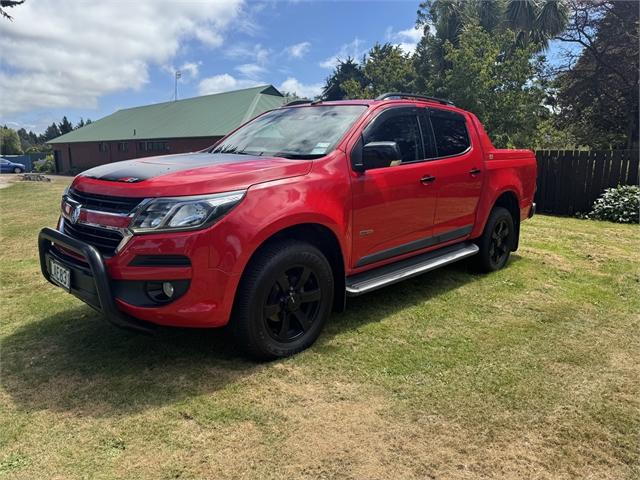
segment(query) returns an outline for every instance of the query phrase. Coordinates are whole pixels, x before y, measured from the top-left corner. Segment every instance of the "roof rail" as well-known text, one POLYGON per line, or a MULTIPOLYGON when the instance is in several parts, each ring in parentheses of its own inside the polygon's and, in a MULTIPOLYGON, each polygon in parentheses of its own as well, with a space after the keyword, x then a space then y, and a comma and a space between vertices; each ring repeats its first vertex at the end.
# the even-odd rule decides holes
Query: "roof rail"
POLYGON ((387 92, 375 98, 377 101, 390 99, 391 98, 409 98, 432 101, 445 105, 455 105, 451 100, 444 99, 428 96, 416 94, 407 93, 399 92, 387 92))
POLYGON ((308 104, 312 102, 312 100, 306 99, 296 99, 298 100, 294 100, 282 106, 286 107, 304 104, 308 104))

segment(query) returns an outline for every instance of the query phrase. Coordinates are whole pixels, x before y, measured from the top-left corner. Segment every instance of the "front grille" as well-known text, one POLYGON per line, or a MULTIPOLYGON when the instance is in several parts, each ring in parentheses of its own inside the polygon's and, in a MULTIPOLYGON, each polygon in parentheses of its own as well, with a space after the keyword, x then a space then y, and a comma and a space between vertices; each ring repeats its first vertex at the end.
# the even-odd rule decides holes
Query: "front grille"
POLYGON ((85 208, 91 210, 113 213, 129 214, 142 200, 142 198, 137 198, 110 196, 92 194, 81 192, 75 189, 70 189, 68 193, 69 198, 78 202, 85 208))
POLYGON ((104 255, 109 256, 114 255, 117 247, 124 237, 120 232, 109 229, 95 227, 82 224, 73 224, 65 220, 63 223, 63 233, 73 238, 77 239, 95 247, 104 255))

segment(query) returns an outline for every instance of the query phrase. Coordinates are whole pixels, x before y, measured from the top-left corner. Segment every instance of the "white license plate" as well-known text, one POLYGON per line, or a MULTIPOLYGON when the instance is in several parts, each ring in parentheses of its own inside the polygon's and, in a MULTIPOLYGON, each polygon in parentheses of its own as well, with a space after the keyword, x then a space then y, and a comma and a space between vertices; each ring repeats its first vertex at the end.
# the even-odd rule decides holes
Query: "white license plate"
POLYGON ((71 273, 69 269, 54 260, 51 260, 51 279, 64 288, 68 290, 70 289, 70 281, 71 273))

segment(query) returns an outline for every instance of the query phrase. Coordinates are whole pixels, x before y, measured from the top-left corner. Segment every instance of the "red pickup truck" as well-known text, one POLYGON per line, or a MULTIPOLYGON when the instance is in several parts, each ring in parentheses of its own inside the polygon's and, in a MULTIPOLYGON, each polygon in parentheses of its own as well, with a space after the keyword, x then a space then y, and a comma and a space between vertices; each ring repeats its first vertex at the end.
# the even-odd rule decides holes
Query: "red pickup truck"
POLYGON ((240 347, 255 357, 270 358, 292 355, 314 343, 332 310, 344 309, 346 297, 362 294, 474 255, 479 267, 486 272, 501 269, 518 245, 520 223, 535 212, 536 161, 532 151, 495 149, 476 116, 440 99, 392 92, 372 100, 296 102, 264 114, 243 125, 206 151, 125 161, 96 167, 77 176, 62 197, 61 215, 56 229, 44 228, 38 237, 42 275, 98 310, 115 325, 150 332, 155 325, 190 327, 220 327, 228 324, 240 347))

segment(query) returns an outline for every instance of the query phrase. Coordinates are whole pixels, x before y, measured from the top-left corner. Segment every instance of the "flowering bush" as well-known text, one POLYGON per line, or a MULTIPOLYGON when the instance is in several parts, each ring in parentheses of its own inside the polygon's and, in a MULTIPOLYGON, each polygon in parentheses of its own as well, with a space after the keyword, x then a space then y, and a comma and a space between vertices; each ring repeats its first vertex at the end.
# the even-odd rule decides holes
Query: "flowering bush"
POLYGON ((53 155, 49 154, 43 159, 34 163, 34 171, 41 173, 55 173, 55 163, 53 155))
POLYGON ((613 221, 620 223, 640 223, 640 186, 620 185, 618 187, 607 189, 593 204, 592 211, 588 214, 588 218, 592 219, 613 221))

